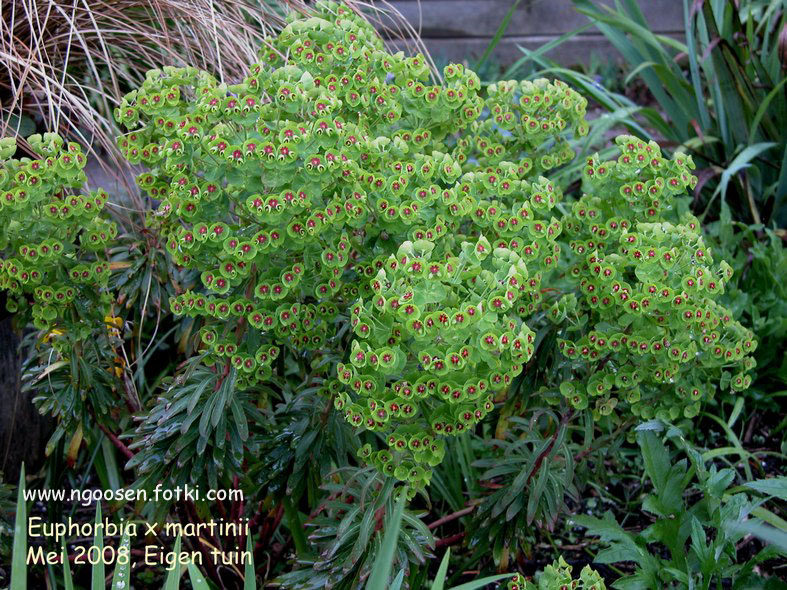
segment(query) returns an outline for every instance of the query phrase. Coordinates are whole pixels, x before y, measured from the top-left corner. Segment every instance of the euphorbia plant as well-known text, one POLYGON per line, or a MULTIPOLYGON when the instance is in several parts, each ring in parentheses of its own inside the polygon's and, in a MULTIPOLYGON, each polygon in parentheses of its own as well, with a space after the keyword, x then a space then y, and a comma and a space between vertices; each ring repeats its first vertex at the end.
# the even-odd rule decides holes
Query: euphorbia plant
MULTIPOLYGON (((343 6, 324 1, 310 18, 294 18, 276 39, 270 39, 242 82, 228 85, 192 67, 151 70, 141 88, 125 96, 115 115, 130 131, 118 140, 130 161, 147 166, 137 181, 152 203, 148 226, 164 238, 172 261, 197 276, 196 286, 170 299, 171 311, 194 327, 193 355, 172 384, 175 393, 164 397, 139 426, 134 465, 147 477, 161 477, 162 458, 178 482, 200 477, 206 471, 213 484, 227 464, 238 470, 248 447, 249 417, 257 416, 253 394, 294 366, 310 375, 352 426, 380 434, 359 449, 361 457, 416 489, 425 486, 444 452, 444 437, 472 429, 534 355, 535 333, 526 323, 534 314, 568 322, 560 345, 573 378, 560 386, 573 409, 584 409, 595 396, 594 417, 610 414, 622 399, 639 418, 694 416, 716 377, 738 389, 747 387, 753 337, 714 302, 729 274, 729 266, 715 267, 694 220, 677 197, 693 182, 685 156, 666 161, 654 144, 620 138, 622 156, 615 162, 590 161, 585 172, 589 193, 574 204, 566 222, 571 252, 568 293, 554 304, 544 302, 542 278, 559 276, 564 223, 552 213, 562 194, 544 174, 574 158, 567 139, 586 133, 585 99, 558 81, 501 82, 482 89, 478 76, 458 64, 445 67, 443 82, 435 83, 423 57, 387 53, 371 25, 343 6)), ((79 282, 102 285, 109 267, 100 259, 102 246, 116 233, 112 225, 79 210, 78 234, 60 207, 50 236, 67 235, 62 247, 91 255, 91 268, 66 256, 67 271, 79 282)), ((34 315, 40 328, 59 322, 59 314, 38 302, 34 315)), ((52 169, 77 184, 83 179, 58 158, 52 169)), ((29 182, 12 162, 3 182, 29 182)), ((43 298, 55 287, 42 277, 34 297, 43 298)), ((6 284, 21 293, 22 283, 10 275, 5 262, 6 284)), ((51 137, 38 142, 45 151, 61 148, 51 137)))
POLYGON ((622 135, 615 140, 621 155, 615 160, 603 162, 593 156, 584 169, 586 194, 572 206, 572 214, 565 224, 571 249, 569 276, 578 293, 567 295, 550 308, 550 318, 567 323, 567 338, 558 344, 581 380, 565 381, 559 388, 574 409, 584 409, 594 399, 593 412, 596 418, 620 412, 619 406, 645 420, 655 417, 668 421, 697 416, 702 401, 712 398, 718 384, 735 392, 748 388, 752 378, 746 373, 755 366, 751 354, 757 346, 753 333, 734 319, 731 311, 716 303, 733 271, 725 261, 716 261, 703 239, 698 220, 688 211, 688 199, 681 198, 696 182, 691 157, 678 151, 671 159, 663 156, 657 144, 622 135))
MULTIPOLYGON (((458 433, 478 422, 491 407, 491 396, 506 387, 533 352, 533 334, 523 322, 539 306, 541 273, 558 262, 560 223, 549 214, 561 194, 541 173, 572 158, 564 136, 584 131, 585 100, 564 85, 545 81, 495 84, 482 98, 479 77, 457 64, 445 67, 445 83, 433 85, 425 59, 386 52, 372 27, 341 5, 321 2, 314 17, 294 20, 262 50, 244 82, 229 86, 194 68, 152 70, 141 88, 125 98, 116 115, 131 130, 120 141, 129 158, 150 168, 138 178, 140 186, 159 202, 153 215, 176 263, 199 271, 202 285, 171 300, 172 312, 199 319, 202 354, 198 360, 216 373, 211 389, 219 398, 208 406, 213 419, 200 426, 200 441, 221 422, 222 409, 232 407, 237 422, 246 419, 232 396, 268 380, 278 355, 341 358, 337 380, 326 380, 325 389, 353 426, 382 432, 390 449, 375 452, 372 461, 387 472, 421 487, 443 451, 441 435, 458 433), (348 320, 354 335, 350 346, 335 329, 348 320)), ((195 421, 186 419, 180 431, 186 434, 195 421)))
MULTIPOLYGON (((469 546, 488 547, 502 570, 533 522, 551 529, 566 495, 575 490, 574 464, 592 452, 593 420, 623 432, 634 420, 693 418, 718 385, 740 391, 749 385, 754 339, 717 301, 730 277, 730 266, 714 261, 683 195, 694 183, 691 159, 681 154, 665 159, 656 144, 618 137, 621 156, 610 163, 591 157, 584 171, 585 196, 567 205, 548 175, 574 158, 569 139, 586 133, 585 99, 559 81, 501 82, 483 87, 474 72, 452 63, 438 82, 422 58, 387 52, 372 27, 344 6, 322 1, 311 18, 294 18, 275 40, 270 38, 244 80, 230 85, 192 67, 151 70, 141 88, 125 96, 115 115, 129 130, 118 141, 130 161, 146 168, 136 179, 150 201, 144 238, 163 243, 174 267, 170 310, 177 318, 178 351, 187 355, 156 400, 144 399, 132 445, 111 437, 136 471, 135 487, 200 483, 251 487, 260 512, 284 495, 273 530, 284 512, 300 560, 321 556, 311 569, 287 577, 284 587, 357 586, 375 559, 388 501, 423 490, 446 453, 448 437, 475 430, 499 400, 510 398, 505 412, 533 415, 529 421, 501 412, 492 453, 475 464, 496 487, 475 510, 479 524, 469 546), (314 505, 325 473, 337 467, 324 502, 308 519, 319 528, 308 540, 303 534, 301 493, 314 505), (580 412, 585 420, 585 448, 575 454, 570 420, 580 412), (354 451, 373 468, 347 466, 347 454, 354 451), (539 387, 545 369, 561 381, 555 388, 539 387), (266 418, 266 393, 284 403, 266 418), (544 412, 544 403, 558 404, 562 413, 544 412), (563 356, 552 366, 554 341, 563 356)), ((132 264, 107 258, 116 227, 100 214, 106 193, 78 196, 84 159, 78 147, 48 135, 29 139, 41 160, 10 160, 15 144, 0 142, 1 287, 11 291, 10 309, 29 309, 43 348, 62 364, 39 373, 61 381, 38 399, 65 424, 109 414, 122 426, 129 421, 99 360, 120 341, 107 284, 119 287, 118 302, 127 297, 129 275, 152 276, 156 246, 132 264), (109 281, 110 268, 129 267, 109 281)), ((539 580, 539 588, 605 588, 599 576, 586 567, 575 581, 564 561, 555 563, 539 580)), ((423 564, 432 537, 413 511, 400 545, 410 551, 399 563, 423 564)), ((505 582, 509 590, 536 588, 519 574, 505 582)), ((145 507, 147 519, 162 516, 171 506, 159 503, 145 507)), ((473 448, 467 445, 461 468, 472 463, 473 448)), ((465 489, 460 481, 453 499, 460 507, 465 489)), ((134 362, 144 366, 147 347, 134 362)))
POLYGON ((91 328, 74 320, 88 313, 100 301, 106 304, 107 298, 101 294, 109 276, 109 264, 102 250, 117 234, 117 227, 101 213, 109 195, 100 189, 84 196, 78 193, 86 179, 83 169, 88 161, 77 143, 65 144, 59 136, 48 133, 28 138, 29 145, 42 157, 13 159, 17 146, 14 138, 0 139, 0 224, 4 229, 0 242, 0 287, 8 291, 9 297, 7 304, 9 311, 29 310, 35 327, 40 330, 49 330, 48 336, 63 336, 74 341, 84 338, 91 328), (82 298, 89 294, 95 295, 88 304, 82 298))
POLYGON ((566 562, 561 555, 556 561, 546 567, 538 578, 538 583, 525 582, 521 583, 517 580, 506 585, 508 590, 605 590, 606 586, 600 574, 587 565, 583 567, 578 578, 572 576, 573 567, 566 562))
POLYGON ((29 136, 27 145, 39 156, 15 158, 17 144, 14 138, 0 139, 0 288, 7 291, 7 308, 23 321, 31 321, 37 331, 35 345, 50 382, 64 380, 58 395, 39 396, 40 410, 61 419, 53 441, 67 432, 78 433, 76 441, 81 441, 81 425, 107 419, 110 411, 118 402, 113 390, 117 386, 114 348, 120 342, 118 329, 120 323, 112 312, 112 298, 107 287, 111 267, 105 248, 118 235, 116 226, 103 211, 109 195, 102 190, 79 193, 86 179, 83 169, 87 162, 80 145, 64 142, 56 133, 29 136), (64 378, 65 368, 71 373, 64 378))

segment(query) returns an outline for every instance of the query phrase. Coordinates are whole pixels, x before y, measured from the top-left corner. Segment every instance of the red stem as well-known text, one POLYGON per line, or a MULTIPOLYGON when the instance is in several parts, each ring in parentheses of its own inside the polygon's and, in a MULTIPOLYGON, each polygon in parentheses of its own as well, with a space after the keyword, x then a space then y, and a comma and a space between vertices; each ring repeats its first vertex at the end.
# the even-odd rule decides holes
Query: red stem
POLYGON ((571 409, 563 415, 559 424, 552 436, 550 442, 544 450, 538 456, 535 461, 533 469, 528 478, 527 483, 529 484, 530 482, 541 468, 543 462, 552 451, 561 429, 565 428, 568 422, 573 415, 573 409, 571 409))
POLYGON ((135 453, 128 448, 118 437, 102 425, 98 424, 99 428, 120 451, 125 457, 129 460, 134 457, 135 453))
POLYGON ((428 529, 432 530, 444 524, 452 521, 471 513, 475 509, 475 505, 472 505, 443 517, 428 525, 428 529))
POLYGON ((451 536, 440 539, 436 541, 435 548, 438 548, 444 546, 448 546, 456 543, 461 541, 465 537, 466 533, 462 532, 451 536))

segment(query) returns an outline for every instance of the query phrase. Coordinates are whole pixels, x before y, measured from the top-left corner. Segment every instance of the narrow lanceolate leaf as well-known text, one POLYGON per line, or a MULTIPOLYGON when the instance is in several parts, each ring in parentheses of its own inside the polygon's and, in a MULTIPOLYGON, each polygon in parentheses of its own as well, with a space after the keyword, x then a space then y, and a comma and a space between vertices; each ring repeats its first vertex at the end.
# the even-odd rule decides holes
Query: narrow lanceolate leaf
MULTIPOLYGON (((177 560, 174 568, 170 570, 167 576, 163 590, 178 590, 182 571, 181 562, 177 560)), ((181 537, 179 534, 174 544, 173 553, 176 556, 180 554, 181 546, 181 537)))
POLYGON ((519 48, 525 55, 512 64, 500 79, 511 79, 518 70, 529 62, 537 59, 574 37, 580 34, 593 26, 593 23, 588 23, 574 30, 568 32, 538 47, 537 49, 530 51, 520 46, 519 48))
POLYGON ((65 541, 63 541, 62 549, 63 563, 63 570, 64 590, 74 590, 70 565, 67 548, 65 541))
POLYGON ((449 564, 450 556, 450 548, 448 548, 441 563, 438 571, 434 581, 432 585, 431 590, 443 590, 447 574, 447 569, 449 564))
POLYGON ((403 569, 399 571, 399 572, 393 582, 392 582, 390 590, 401 590, 402 585, 404 580, 405 570, 403 569))
POLYGON ((12 562, 10 590, 27 590, 26 554, 27 544, 27 509, 24 495, 25 493, 25 473, 24 466, 22 466, 19 479, 18 492, 18 497, 16 510, 13 545, 12 552, 12 562))
POLYGON ((705 103, 704 95, 697 56, 697 52, 693 21, 690 10, 689 0, 683 0, 684 8, 684 24, 686 31, 687 45, 689 60, 689 68, 690 76, 699 115, 699 123, 703 129, 710 129, 711 123, 710 114, 705 103))
MULTIPOLYGON (((92 568, 92 582, 91 586, 92 590, 104 590, 105 586, 105 565, 102 559, 98 558, 92 568)), ((102 527, 97 526, 102 522, 102 514, 100 501, 96 506, 95 525, 96 523, 96 533, 94 539, 94 546, 97 548, 99 557, 104 555, 104 547, 102 527)))
POLYGON ((754 144, 757 138, 757 134, 762 120, 769 112, 769 106, 773 99, 783 93, 783 88, 787 82, 787 78, 785 78, 775 86, 761 102, 749 129, 749 144, 754 144))
POLYGON ((190 562, 187 567, 191 583, 194 590, 211 590, 205 578, 194 564, 195 563, 190 562))
POLYGON ((479 62, 479 67, 484 63, 485 63, 501 40, 504 35, 517 8, 521 1, 522 0, 515 0, 504 17, 495 34, 490 42, 487 46, 479 62))
POLYGON ((750 145, 744 149, 732 160, 727 168, 722 172, 721 179, 718 186, 712 196, 702 216, 703 217, 707 214, 713 202, 720 196, 724 200, 727 190, 729 184, 736 175, 743 170, 751 166, 753 161, 764 152, 777 144, 771 142, 763 142, 750 145))
POLYGON ((510 578, 511 574, 504 574, 500 575, 497 575, 484 578, 452 587, 450 590, 478 590, 488 585, 506 578, 510 578))
POLYGON ((130 571, 131 567, 130 552, 130 538, 127 530, 123 535, 118 549, 116 565, 112 580, 111 590, 127 590, 130 586, 130 571))
POLYGON ((393 514, 388 521, 380 550, 374 563, 367 586, 367 590, 388 590, 388 580, 392 567, 400 529, 403 516, 406 497, 403 492, 395 506, 393 514))
POLYGON ((250 535, 247 536, 246 551, 250 557, 245 565, 244 580, 244 590, 257 590, 253 551, 253 546, 250 535))

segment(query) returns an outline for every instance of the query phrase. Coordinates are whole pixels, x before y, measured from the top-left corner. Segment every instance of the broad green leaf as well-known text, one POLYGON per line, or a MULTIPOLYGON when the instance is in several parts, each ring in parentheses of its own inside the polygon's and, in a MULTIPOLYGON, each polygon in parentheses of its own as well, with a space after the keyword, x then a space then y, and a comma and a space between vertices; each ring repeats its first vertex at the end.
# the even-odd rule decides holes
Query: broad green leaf
POLYGON ((644 553, 637 545, 633 536, 626 532, 617 522, 611 512, 606 511, 601 519, 585 515, 580 515, 572 517, 573 522, 588 529, 588 534, 598 536, 605 542, 613 546, 596 556, 596 562, 613 563, 619 561, 639 561, 644 553))
POLYGON ((664 428, 664 424, 658 419, 654 419, 640 424, 635 427, 635 431, 639 432, 650 431, 659 432, 663 432, 664 428))
POLYGON ((289 496, 283 497, 283 503, 287 520, 287 524, 293 537, 297 553, 302 556, 308 553, 308 542, 305 535, 298 510, 289 496))
POLYGON ((399 572, 393 582, 392 582, 390 590, 401 590, 402 585, 404 580, 405 570, 403 569, 399 571, 399 572))
POLYGON ((643 431, 638 434, 638 439, 644 461, 646 473, 653 483, 656 490, 661 491, 664 487, 668 477, 671 465, 669 452, 666 447, 656 435, 651 431, 643 431))
POLYGON ((736 401, 727 423, 728 427, 732 428, 735 423, 740 415, 744 405, 744 397, 739 397, 736 401))
POLYGON ((745 483, 745 486, 765 495, 777 498, 784 501, 787 501, 787 476, 777 476, 777 477, 765 479, 761 479, 745 483))
POLYGON ((763 522, 783 531, 787 531, 787 520, 785 520, 771 511, 761 506, 757 506, 751 509, 750 515, 763 521, 763 522))
POLYGON ((236 426, 238 429, 239 435, 242 441, 246 441, 248 437, 248 422, 240 407, 239 403, 237 399, 233 399, 230 404, 230 406, 236 426))
POLYGON ((787 555, 787 532, 768 525, 758 523, 754 521, 746 521, 727 524, 727 528, 739 533, 749 534, 757 537, 766 543, 774 546, 785 555, 787 555))
POLYGON ((4 131, 4 135, 16 135, 20 137, 28 137, 36 132, 36 124, 29 116, 25 115, 20 116, 16 114, 10 114, 5 121, 0 121, 0 127, 7 123, 7 127, 4 131))

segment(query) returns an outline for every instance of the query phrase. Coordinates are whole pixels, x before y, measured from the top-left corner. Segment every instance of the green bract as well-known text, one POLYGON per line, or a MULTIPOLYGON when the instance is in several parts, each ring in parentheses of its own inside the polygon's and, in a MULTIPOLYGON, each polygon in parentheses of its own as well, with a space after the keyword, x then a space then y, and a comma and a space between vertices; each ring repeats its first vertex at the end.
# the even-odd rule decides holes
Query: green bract
POLYGON ((658 146, 624 135, 616 140, 621 155, 615 160, 601 163, 596 156, 588 161, 584 174, 587 193, 573 205, 570 218, 565 224, 571 250, 569 275, 577 291, 553 305, 549 314, 555 321, 572 320, 567 339, 559 341, 561 350, 584 380, 563 383, 560 390, 574 408, 582 409, 592 402, 595 417, 609 415, 622 405, 638 417, 674 420, 682 415, 690 419, 699 412, 700 402, 713 396, 718 379, 722 389, 745 390, 752 379, 746 372, 755 366, 751 356, 757 345, 752 333, 733 318, 731 312, 715 302, 733 272, 725 261, 715 261, 710 249, 704 244, 698 220, 687 211, 686 201, 678 198, 697 182, 690 172, 694 165, 690 157, 678 152, 670 159, 663 157, 658 146))
POLYGON ((311 18, 296 17, 275 39, 270 39, 243 82, 229 86, 194 68, 153 70, 140 88, 125 97, 115 116, 131 130, 119 142, 130 160, 149 166, 138 183, 158 205, 152 217, 177 264, 200 271, 201 287, 170 300, 173 312, 199 318, 206 364, 235 368, 236 388, 244 390, 269 379, 271 364, 283 348, 317 358, 339 345, 336 326, 350 319, 353 337, 348 360, 338 367, 339 381, 326 382, 325 389, 353 425, 382 432, 390 449, 362 448, 362 455, 396 477, 423 486, 444 451, 440 436, 457 433, 477 423, 492 406, 491 395, 505 388, 533 353, 533 335, 523 320, 539 307, 541 273, 558 262, 561 225, 550 213, 561 192, 540 174, 573 158, 565 137, 585 131, 585 100, 560 82, 502 82, 482 94, 478 75, 458 64, 445 67, 443 84, 433 83, 424 57, 387 53, 372 26, 341 5, 323 1, 311 18))
POLYGON ((39 157, 12 159, 18 148, 14 138, 0 139, 0 290, 7 290, 7 310, 17 313, 19 327, 30 321, 37 330, 27 338, 28 365, 37 375, 28 383, 33 386, 46 374, 46 389, 33 398, 40 412, 58 418, 57 427, 49 442, 53 446, 66 435, 71 436, 75 450, 82 439, 84 426, 97 423, 114 428, 112 413, 119 403, 117 388, 125 363, 117 351, 122 344, 123 319, 115 316, 112 305, 114 300, 108 285, 111 272, 108 247, 117 238, 117 228, 103 210, 109 196, 102 190, 80 192, 85 179, 86 157, 77 143, 66 143, 56 134, 30 136, 27 140, 28 148, 39 157))
POLYGON ((40 155, 40 159, 11 159, 17 150, 14 138, 4 138, 0 144, 0 225, 3 229, 0 239, 0 288, 9 292, 7 304, 9 311, 30 310, 35 328, 42 330, 45 339, 78 341, 87 337, 96 323, 78 321, 89 316, 100 320, 109 306, 102 290, 106 287, 110 272, 108 257, 105 253, 106 244, 117 236, 117 227, 101 213, 108 197, 102 189, 81 195, 77 192, 85 181, 84 167, 87 161, 80 146, 74 143, 65 144, 59 136, 47 132, 44 136, 34 135, 28 139, 29 146, 40 155))
MULTIPOLYGON (((534 334, 524 323, 518 311, 538 296, 538 281, 528 280, 527 267, 519 254, 504 247, 493 249, 483 236, 474 243, 462 242, 459 256, 452 256, 449 250, 438 256, 433 241, 404 242, 395 256, 380 262, 381 268, 371 282, 370 300, 361 300, 351 309, 351 325, 355 333, 350 352, 350 364, 339 364, 339 381, 348 387, 335 397, 335 405, 353 425, 384 433, 389 448, 372 453, 368 446, 361 449, 384 472, 418 485, 428 482, 432 467, 441 461, 445 449, 440 436, 459 434, 478 423, 493 406, 493 395, 506 388, 533 354, 534 334)), ((437 243, 442 246, 460 246, 452 235, 437 243)))
POLYGON ((567 563, 561 555, 556 561, 546 567, 538 578, 538 583, 534 584, 520 579, 516 579, 506 585, 507 590, 606 590, 606 586, 600 574, 587 565, 582 569, 578 578, 572 576, 572 566, 567 563))

